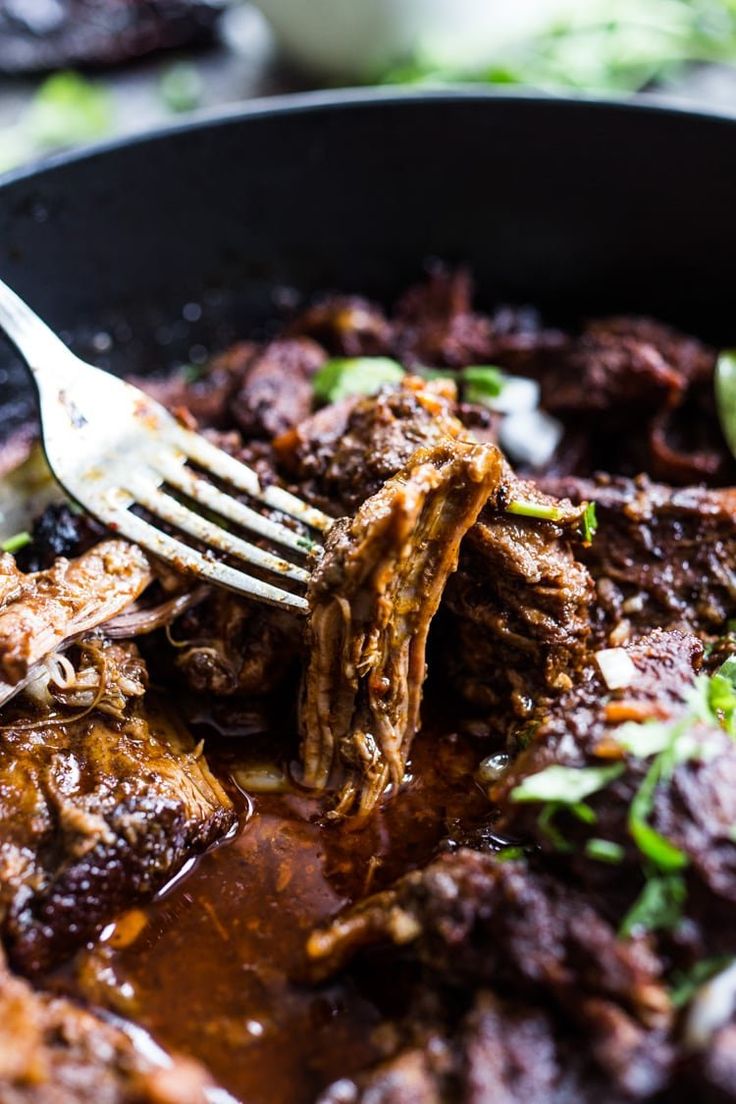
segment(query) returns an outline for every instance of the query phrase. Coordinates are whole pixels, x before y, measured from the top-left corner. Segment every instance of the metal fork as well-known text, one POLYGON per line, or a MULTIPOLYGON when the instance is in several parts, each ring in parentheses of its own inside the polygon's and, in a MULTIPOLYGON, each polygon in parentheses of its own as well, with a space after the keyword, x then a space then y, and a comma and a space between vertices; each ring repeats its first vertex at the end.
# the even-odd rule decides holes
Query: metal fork
POLYGON ((0 281, 0 325, 18 350, 32 373, 38 391, 43 446, 51 471, 66 493, 107 527, 181 570, 262 602, 306 613, 308 606, 302 592, 310 577, 305 557, 320 547, 319 537, 327 531, 333 520, 280 487, 262 486, 255 472, 199 435, 185 428, 161 405, 139 389, 79 359, 7 285, 0 281), (260 572, 296 584, 296 593, 218 560, 217 553, 256 567, 260 572), (254 504, 296 520, 300 525, 293 529, 219 489, 206 475, 246 497, 254 504), (188 536, 206 549, 201 552, 132 510, 139 506, 151 517, 188 536), (243 538, 237 530, 259 537, 265 548, 243 538), (232 531, 209 519, 213 516, 230 524, 232 531), (197 506, 208 513, 207 518, 190 506, 197 506), (182 504, 180 494, 192 505, 182 504))

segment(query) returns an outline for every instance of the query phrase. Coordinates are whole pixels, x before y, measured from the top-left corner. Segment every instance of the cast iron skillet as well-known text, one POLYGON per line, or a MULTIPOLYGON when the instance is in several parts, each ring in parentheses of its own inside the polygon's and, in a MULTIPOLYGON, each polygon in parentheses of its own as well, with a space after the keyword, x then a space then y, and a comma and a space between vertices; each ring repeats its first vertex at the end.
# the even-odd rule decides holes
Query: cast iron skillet
MULTIPOLYGON (((556 318, 631 309, 660 316, 717 341, 734 339, 733 287, 736 252, 736 120, 657 106, 514 96, 463 90, 404 94, 350 91, 282 98, 55 161, 39 171, 21 172, 0 186, 0 274, 56 327, 74 335, 76 345, 100 364, 144 372, 160 370, 173 360, 201 359, 205 348, 266 324, 293 295, 327 287, 358 291, 384 299, 418 275, 423 260, 432 255, 468 264, 476 274, 481 300, 533 301, 556 318)), ((28 387, 10 356, 0 364, 0 433, 6 434, 28 415, 28 387)))

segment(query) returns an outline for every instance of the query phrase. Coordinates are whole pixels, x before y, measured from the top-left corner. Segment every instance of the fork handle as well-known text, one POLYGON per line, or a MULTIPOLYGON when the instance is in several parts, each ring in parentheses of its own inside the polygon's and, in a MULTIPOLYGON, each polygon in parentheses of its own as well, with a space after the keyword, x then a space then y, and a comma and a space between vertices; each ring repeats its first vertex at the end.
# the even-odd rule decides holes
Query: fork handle
POLYGON ((78 360, 65 344, 33 310, 6 284, 0 279, 0 325, 9 339, 16 347, 32 372, 37 375, 50 366, 58 367, 60 361, 72 362, 78 360))

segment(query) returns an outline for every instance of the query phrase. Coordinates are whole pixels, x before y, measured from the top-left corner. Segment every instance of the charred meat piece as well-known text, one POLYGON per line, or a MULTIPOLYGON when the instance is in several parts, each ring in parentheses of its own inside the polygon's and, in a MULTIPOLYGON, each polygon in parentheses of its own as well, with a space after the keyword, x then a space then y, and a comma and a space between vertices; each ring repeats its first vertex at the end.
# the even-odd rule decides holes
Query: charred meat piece
POLYGON ((353 514, 366 499, 380 490, 383 484, 406 464, 416 449, 441 444, 449 438, 463 435, 463 425, 453 413, 456 389, 445 381, 428 382, 418 377, 407 376, 398 388, 381 390, 378 395, 361 399, 348 399, 320 410, 290 433, 275 442, 276 453, 285 476, 294 482, 302 496, 334 515, 353 514))
POLYGON ((598 604, 605 617, 605 624, 620 643, 628 623, 634 633, 657 627, 687 627, 707 634, 721 631, 727 619, 736 615, 736 489, 708 490, 701 487, 678 489, 651 482, 642 475, 636 479, 601 477, 595 480, 545 480, 544 485, 551 493, 567 496, 574 501, 595 500, 599 527, 593 543, 577 552, 596 580, 598 604))
POLYGON ((151 580, 150 566, 144 553, 138 547, 112 538, 101 543, 74 560, 59 559, 46 571, 24 576, 8 567, 2 578, 5 584, 0 611, 0 677, 7 686, 15 686, 27 676, 31 667, 67 639, 88 631, 121 612, 139 596, 151 580))
POLYGON ((439 266, 431 272, 426 282, 408 290, 397 305, 395 317, 395 353, 400 361, 409 365, 445 365, 458 368, 470 364, 487 363, 491 356, 493 335, 490 319, 472 311, 472 283, 469 273, 462 269, 451 272, 439 266))
POLYGON ((156 1066, 139 1052, 125 1032, 65 998, 34 991, 27 982, 11 975, 0 958, 0 1099, 5 1104, 206 1104, 211 1081, 199 1064, 187 1059, 174 1059, 169 1066, 156 1066))
MULTIPOLYGON (((694 693, 708 694, 707 685, 695 683, 703 646, 690 634, 657 630, 621 650, 631 663, 631 682, 624 688, 609 691, 595 664, 580 673, 576 686, 535 719, 533 738, 490 793, 503 811, 496 829, 524 838, 532 838, 548 853, 564 851, 578 879, 591 884, 606 882, 610 907, 629 906, 643 884, 641 872, 652 853, 684 873, 689 887, 688 910, 706 914, 736 900, 736 848, 731 827, 736 821, 736 744, 694 693), (611 770, 611 777, 587 798, 593 814, 585 825, 565 808, 556 809, 554 833, 541 813, 542 804, 522 797, 522 788, 540 772, 553 767, 584 769, 593 767, 611 770), (618 864, 601 873, 601 864, 587 854, 586 844, 591 835, 614 842, 619 849, 618 864), (661 849, 648 844, 652 831, 665 841, 661 849), (652 750, 640 749, 639 740, 656 740, 652 750), (647 794, 646 815, 639 813, 643 793, 647 794), (621 727, 628 721, 633 722, 634 732, 621 727)), ((733 939, 723 932, 728 951, 733 954, 733 939)))
POLYGON ((491 856, 462 849, 402 878, 395 888, 360 902, 326 929, 312 934, 307 949, 319 977, 341 967, 360 946, 391 942, 420 961, 434 983, 465 990, 467 986, 491 986, 494 992, 517 999, 551 1003, 587 1037, 592 1058, 619 1091, 641 1099, 663 1087, 672 1055, 665 1039, 672 1018, 668 995, 660 977, 661 965, 643 939, 624 941, 579 892, 545 875, 534 874, 518 862, 501 862, 491 856))
POLYGON ((375 805, 389 781, 397 788, 402 780, 409 748, 418 724, 427 634, 449 574, 456 566, 460 542, 500 480, 501 454, 494 447, 452 441, 416 452, 407 466, 362 506, 355 518, 338 522, 329 533, 324 557, 310 584, 310 656, 302 715, 304 778, 308 786, 325 788, 335 767, 347 772, 337 811, 365 816, 375 805))
POLYGON ((332 355, 347 357, 369 357, 389 354, 391 347, 391 327, 381 309, 375 304, 359 296, 332 295, 316 303, 298 316, 289 328, 289 335, 306 336, 318 342, 332 355))
POLYGON ((466 701, 485 712, 511 702, 516 718, 527 716, 538 693, 559 692, 570 685, 569 671, 580 661, 590 630, 590 604, 593 594, 591 577, 570 548, 581 522, 580 507, 542 495, 534 485, 517 480, 506 467, 501 493, 487 504, 463 546, 458 570, 449 583, 445 599, 446 666, 451 680, 466 701), (516 499, 540 508, 542 519, 510 514, 506 507, 516 499), (545 513, 556 520, 544 520, 545 513))
POLYGON ((309 338, 277 339, 265 346, 248 365, 231 403, 231 413, 237 425, 248 438, 272 438, 293 427, 308 416, 312 408, 313 394, 311 380, 326 358, 325 351, 309 338))
POLYGON ((193 741, 159 706, 139 704, 146 675, 133 646, 88 641, 77 665, 76 680, 63 670, 63 686, 48 685, 52 705, 5 717, 0 734, 0 929, 13 962, 26 973, 37 973, 59 962, 98 932, 119 910, 151 896, 175 874, 187 858, 209 847, 232 826, 236 817, 229 800, 193 741))

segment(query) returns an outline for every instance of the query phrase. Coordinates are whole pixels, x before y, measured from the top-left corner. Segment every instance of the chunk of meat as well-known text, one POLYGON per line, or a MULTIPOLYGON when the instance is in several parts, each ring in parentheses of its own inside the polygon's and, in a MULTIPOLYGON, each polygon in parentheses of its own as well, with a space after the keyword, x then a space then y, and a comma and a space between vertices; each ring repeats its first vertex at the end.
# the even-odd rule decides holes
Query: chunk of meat
POLYGON ((534 874, 521 863, 498 861, 495 857, 462 849, 440 857, 423 870, 408 874, 392 889, 365 900, 310 937, 307 948, 318 977, 340 968, 361 947, 377 943, 393 943, 424 965, 431 983, 455 987, 462 993, 469 986, 490 986, 495 993, 538 1004, 550 1001, 586 1037, 592 1059, 620 1091, 634 1097, 646 1097, 664 1085, 672 1055, 665 1038, 672 1018, 667 992, 660 976, 662 966, 643 939, 619 940, 615 931, 578 891, 546 875, 534 874))
POLYGON ((354 519, 337 522, 328 536, 325 554, 310 585, 310 655, 302 715, 304 779, 307 785, 324 789, 336 765, 348 772, 336 813, 366 816, 389 783, 400 786, 411 741, 418 725, 427 635, 448 577, 456 566, 460 542, 501 478, 501 454, 493 447, 448 440, 445 444, 416 452, 407 467, 364 504, 354 519))
POLYGON ((331 295, 313 305, 298 315, 288 330, 289 335, 306 336, 315 340, 333 356, 364 357, 387 355, 391 350, 392 329, 380 307, 359 296, 331 295))
POLYGON ((420 446, 431 447, 463 433, 463 426, 453 411, 457 391, 453 384, 440 380, 428 382, 418 377, 406 376, 398 387, 383 390, 375 396, 345 400, 324 408, 299 425, 294 433, 274 442, 282 472, 296 483, 299 494, 334 515, 353 514, 366 499, 380 490, 385 481, 398 472, 420 446))
POLYGON ((575 502, 592 499, 596 503, 598 530, 591 544, 577 553, 596 580, 598 604, 604 616, 606 630, 615 634, 615 643, 624 640, 628 625, 634 634, 656 627, 682 627, 706 633, 721 632, 727 620, 736 615, 736 489, 710 490, 700 487, 677 489, 652 482, 644 476, 633 479, 602 477, 586 480, 572 478, 547 480, 543 484, 552 494, 563 495, 575 502))
POLYGON ((326 353, 317 343, 307 338, 277 339, 265 346, 248 365, 231 403, 231 413, 237 425, 247 437, 259 437, 272 438, 303 421, 312 410, 313 394, 311 380, 326 358, 326 353))
MULTIPOLYGON (((151 580, 151 570, 145 554, 138 547, 116 539, 102 542, 74 560, 59 559, 46 571, 19 577, 10 569, 1 577, 5 582, 4 602, 0 609, 0 678, 10 687, 17 685, 27 676, 31 667, 67 639, 90 630, 121 612, 139 596, 151 580)), ((5 688, 0 684, 0 697, 5 688)))
POLYGON ((502 496, 487 504, 464 544, 457 573, 449 582, 444 604, 449 615, 445 621, 446 640, 443 655, 450 680, 470 704, 485 712, 503 707, 510 701, 516 718, 527 716, 537 695, 559 691, 570 685, 569 674, 583 653, 590 630, 590 603, 594 593, 589 573, 571 551, 571 540, 580 526, 581 508, 543 495, 533 485, 517 480, 506 468, 502 496), (506 506, 513 500, 524 500, 556 515, 555 522, 508 513, 506 506))
POLYGON ((455 367, 488 362, 493 348, 493 331, 490 318, 472 311, 472 281, 468 272, 462 268, 451 272, 438 265, 429 275, 425 282, 407 291, 396 306, 394 347, 398 358, 407 365, 444 365, 455 367))
MULTIPOLYGON (((7 716, 0 732, 0 929, 13 962, 25 972, 37 973, 60 961, 89 939, 121 909, 155 894, 180 868, 187 859, 210 846, 235 824, 233 806, 190 737, 154 702, 141 705, 140 662, 133 672, 134 647, 99 643, 95 663, 99 682, 95 688, 87 677, 82 678, 80 706, 93 691, 96 710, 87 705, 62 720, 46 709, 7 716), (101 713, 106 699, 111 707, 101 713)), ((80 675, 89 669, 80 663, 80 675)))
MULTIPOLYGON (((575 687, 535 719, 532 739, 490 792, 502 813, 496 824, 498 831, 534 839, 545 851, 556 852, 560 843, 539 820, 540 806, 514 800, 514 791, 524 780, 550 766, 581 767, 621 764, 621 775, 588 800, 596 819, 594 830, 560 809, 556 816, 557 829, 570 846, 569 861, 578 879, 593 885, 605 880, 611 906, 629 905, 642 886, 642 858, 629 829, 631 804, 651 765, 652 758, 625 754, 616 740, 616 731, 625 720, 672 722, 683 716, 693 751, 660 777, 653 793, 650 825, 683 855, 692 889, 698 888, 689 904, 696 913, 736 901, 736 850, 731 827, 736 821, 736 743, 720 726, 688 707, 702 655, 702 644, 690 634, 657 630, 625 647, 635 673, 629 686, 609 692, 594 665, 580 672, 575 687), (586 855, 585 842, 590 835, 617 842, 623 850, 621 863, 601 874, 601 864, 586 855)), ((736 947, 727 931, 723 933, 727 949, 736 947)))
POLYGON ((124 1031, 62 997, 34 991, 26 981, 12 976, 0 958, 0 1100, 5 1104, 206 1104, 212 1083, 203 1069, 190 1059, 173 1059, 170 1063, 157 1065, 138 1051, 124 1031))

